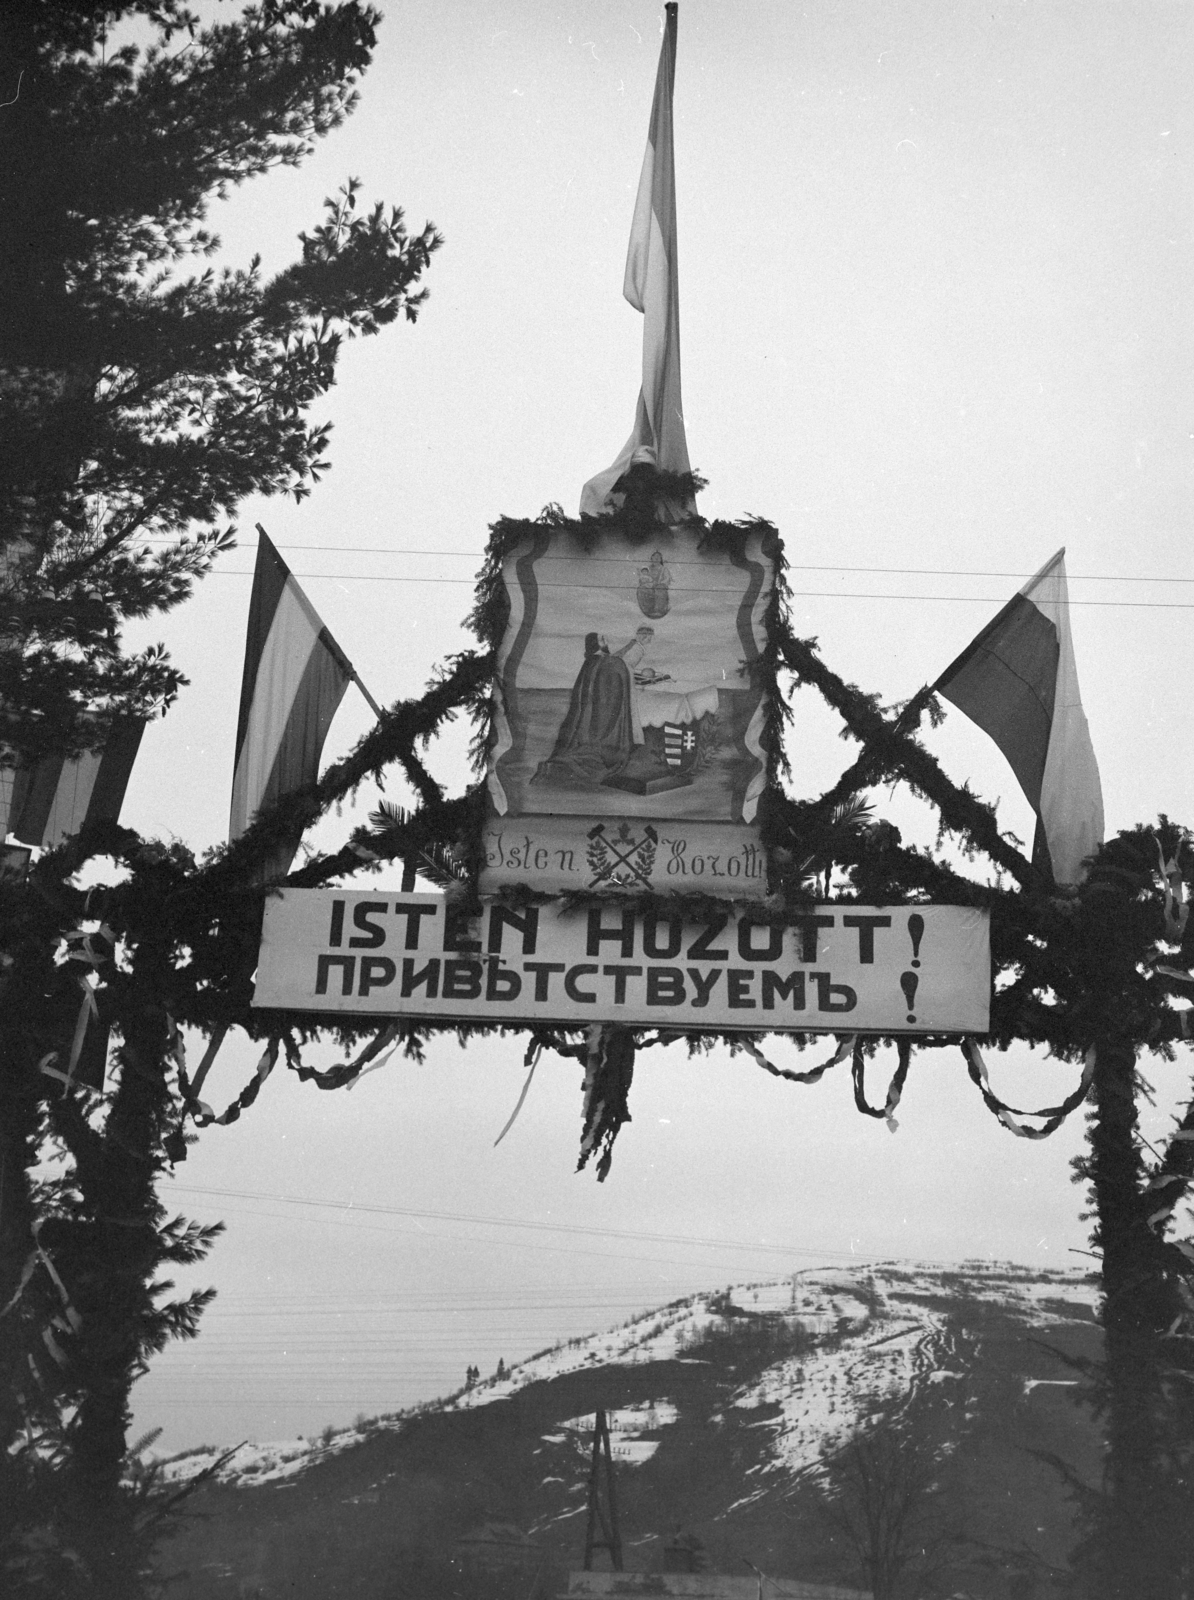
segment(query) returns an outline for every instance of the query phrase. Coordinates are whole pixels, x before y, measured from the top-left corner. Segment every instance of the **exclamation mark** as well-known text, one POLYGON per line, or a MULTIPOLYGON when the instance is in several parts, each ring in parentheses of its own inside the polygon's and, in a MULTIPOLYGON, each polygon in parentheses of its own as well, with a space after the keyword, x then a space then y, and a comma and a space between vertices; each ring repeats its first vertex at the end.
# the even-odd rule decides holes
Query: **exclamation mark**
MULTIPOLYGON (((904 993, 908 1007, 913 1006, 918 985, 918 975, 912 972, 904 972, 900 978, 900 983, 904 993)), ((909 1010, 906 1020, 910 1023, 916 1022, 916 1014, 909 1010)))
MULTIPOLYGON (((919 951, 924 932, 924 919, 919 913, 913 913, 906 919, 913 952, 911 962, 913 968, 920 968, 919 951)), ((916 1022, 916 1016, 912 1008, 914 1004, 919 981, 916 972, 904 972, 899 979, 908 1009, 906 1019, 909 1023, 916 1022)))

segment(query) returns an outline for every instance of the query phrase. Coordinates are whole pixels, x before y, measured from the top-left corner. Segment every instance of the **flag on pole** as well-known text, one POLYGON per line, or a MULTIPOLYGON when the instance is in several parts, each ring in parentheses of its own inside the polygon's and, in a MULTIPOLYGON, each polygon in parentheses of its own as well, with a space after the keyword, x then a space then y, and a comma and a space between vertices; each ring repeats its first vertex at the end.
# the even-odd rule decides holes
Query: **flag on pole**
POLYGON ((624 296, 644 317, 641 387, 632 434, 613 464, 583 486, 580 509, 582 515, 598 515, 609 509, 608 495, 634 460, 652 461, 662 471, 688 474, 690 468, 682 410, 679 329, 677 239, 673 139, 673 96, 677 33, 677 4, 668 3, 647 142, 634 211, 623 285, 624 296))
POLYGON ((8 832, 27 844, 51 849, 81 830, 85 823, 101 820, 117 821, 146 723, 141 718, 116 721, 104 746, 72 758, 61 754, 44 756, 30 765, 0 771, 0 842, 8 832))
POLYGON ((989 734, 1005 755, 1038 818, 1033 860, 1050 870, 1057 884, 1075 884, 1083 877, 1082 862, 1102 842, 1104 821, 1100 777, 1080 696, 1069 622, 1069 606, 1063 548, 1030 580, 938 679, 934 687, 989 734))
POLYGON ((316 780, 325 737, 349 683, 356 675, 265 532, 261 528, 250 606, 237 735, 229 834, 230 841, 241 836, 261 809, 316 780))

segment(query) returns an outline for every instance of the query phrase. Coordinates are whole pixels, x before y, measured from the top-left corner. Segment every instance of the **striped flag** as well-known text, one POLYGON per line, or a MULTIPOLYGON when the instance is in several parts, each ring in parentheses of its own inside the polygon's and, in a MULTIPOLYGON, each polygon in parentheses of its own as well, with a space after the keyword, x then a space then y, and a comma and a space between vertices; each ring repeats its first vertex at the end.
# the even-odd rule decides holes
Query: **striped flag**
POLYGON ((115 723, 105 745, 75 757, 48 754, 29 766, 0 771, 0 842, 7 831, 26 844, 51 849, 80 831, 85 823, 101 820, 117 821, 145 726, 143 719, 125 719, 115 723))
POLYGON ((324 739, 354 671, 265 533, 261 528, 250 606, 237 735, 229 834, 230 841, 241 837, 260 810, 317 779, 324 739))
POLYGON ((1075 884, 1083 877, 1082 862, 1102 842, 1104 821, 1100 777, 1080 696, 1069 622, 1069 606, 1063 548, 1034 576, 938 679, 934 687, 989 734, 1005 755, 1038 818, 1033 860, 1050 871, 1057 884, 1075 884))
POLYGON ((677 241, 673 140, 673 96, 677 33, 677 5, 669 2, 657 74, 647 144, 634 211, 623 286, 624 297, 644 315, 642 379, 633 432, 614 463, 583 486, 580 509, 582 515, 597 515, 609 510, 608 495, 634 460, 649 460, 666 472, 688 473, 690 469, 681 401, 677 241))

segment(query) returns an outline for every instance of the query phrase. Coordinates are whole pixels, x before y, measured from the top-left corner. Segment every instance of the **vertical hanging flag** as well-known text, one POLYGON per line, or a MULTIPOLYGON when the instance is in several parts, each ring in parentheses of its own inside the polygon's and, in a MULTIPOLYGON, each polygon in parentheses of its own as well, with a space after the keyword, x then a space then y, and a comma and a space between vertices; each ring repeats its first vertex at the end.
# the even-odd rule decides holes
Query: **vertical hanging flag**
POLYGON ((1102 842, 1104 821, 1100 777, 1080 696, 1069 622, 1069 606, 1063 548, 1031 579, 939 678, 934 687, 989 734, 1005 755, 1038 818, 1033 860, 1050 871, 1057 884, 1075 884, 1083 877, 1082 862, 1102 842))
POLYGON ((354 672, 265 532, 259 528, 259 543, 250 607, 237 735, 229 836, 233 841, 246 831, 257 812, 285 795, 316 781, 325 736, 354 672))
POLYGON ((677 243, 672 110, 677 34, 677 5, 669 2, 654 94, 648 139, 634 211, 623 286, 624 296, 644 317, 641 387, 632 434, 613 464, 586 483, 581 496, 580 515, 598 515, 609 509, 608 495, 634 460, 650 460, 661 470, 674 473, 690 472, 681 400, 677 243))
POLYGON ((117 821, 144 730, 145 720, 128 718, 115 723, 104 746, 75 757, 48 754, 29 766, 0 771, 0 841, 9 831, 24 843, 50 849, 81 830, 85 823, 101 820, 117 821))

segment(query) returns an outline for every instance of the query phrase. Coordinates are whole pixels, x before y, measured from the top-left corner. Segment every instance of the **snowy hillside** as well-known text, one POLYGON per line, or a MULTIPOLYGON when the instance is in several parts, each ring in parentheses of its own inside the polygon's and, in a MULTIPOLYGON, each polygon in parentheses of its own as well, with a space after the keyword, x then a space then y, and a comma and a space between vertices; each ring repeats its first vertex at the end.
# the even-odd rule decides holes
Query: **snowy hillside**
MULTIPOLYGON (((756 1377, 731 1394, 727 1405, 740 1413, 765 1410, 767 1448, 753 1475, 761 1481, 774 1471, 796 1476, 814 1470, 822 1450, 845 1438, 880 1405, 887 1409, 929 1384, 955 1384, 962 1406, 968 1406, 967 1379, 949 1323, 953 1300, 992 1305, 1025 1328, 1042 1326, 1068 1311, 1090 1317, 1096 1292, 1080 1273, 1024 1270, 1007 1264, 971 1263, 957 1269, 903 1263, 848 1271, 831 1267, 705 1293, 642 1314, 615 1328, 544 1351, 439 1402, 312 1439, 245 1444, 217 1469, 218 1481, 249 1487, 282 1484, 388 1430, 399 1430, 431 1409, 447 1416, 505 1402, 528 1387, 595 1370, 665 1363, 709 1365, 710 1354, 693 1354, 741 1315, 808 1334, 810 1347, 767 1363, 756 1377)), ((610 1414, 613 1454, 628 1467, 642 1466, 656 1454, 661 1440, 681 1419, 677 1405, 665 1395, 610 1414)), ((586 1451, 593 1420, 590 1414, 560 1420, 544 1441, 586 1451)), ((172 1459, 163 1467, 167 1478, 180 1483, 217 1463, 221 1452, 208 1449, 172 1459)), ((766 1492, 766 1482, 757 1482, 737 1504, 748 1504, 766 1492)))

